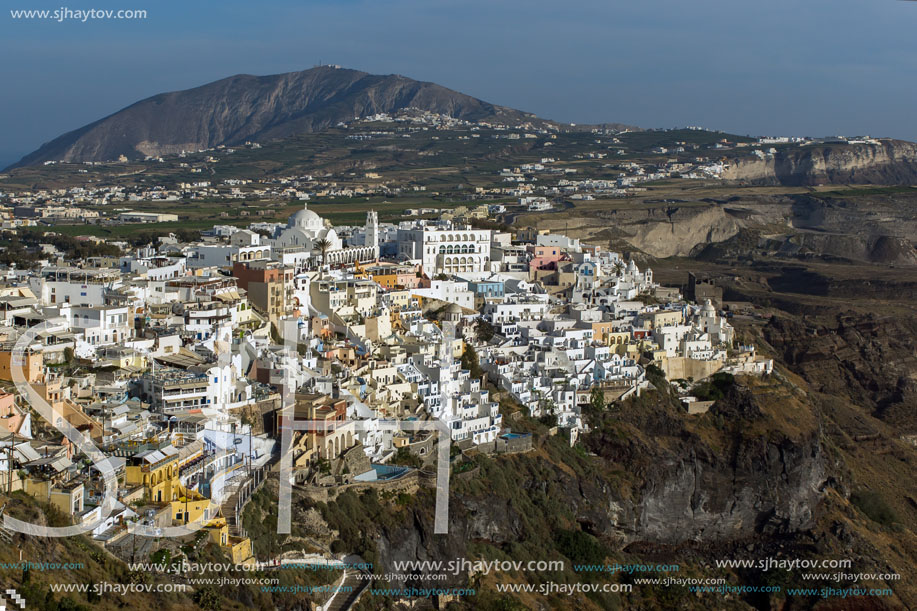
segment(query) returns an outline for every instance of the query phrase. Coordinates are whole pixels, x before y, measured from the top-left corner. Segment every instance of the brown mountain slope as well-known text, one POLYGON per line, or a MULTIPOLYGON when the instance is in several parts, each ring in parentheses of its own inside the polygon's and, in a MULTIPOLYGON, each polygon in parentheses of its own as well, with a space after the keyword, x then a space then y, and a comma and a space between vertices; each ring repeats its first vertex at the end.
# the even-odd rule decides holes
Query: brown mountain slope
POLYGON ((241 143, 247 140, 270 140, 323 129, 338 122, 372 114, 415 108, 469 120, 492 119, 511 124, 539 120, 533 115, 491 104, 432 83, 416 81, 399 75, 372 75, 358 71, 324 66, 303 71, 269 76, 237 75, 188 90, 160 94, 136 103, 103 119, 61 136, 23 158, 16 166, 32 165, 51 160, 75 162, 113 160, 123 155, 131 159, 241 143))

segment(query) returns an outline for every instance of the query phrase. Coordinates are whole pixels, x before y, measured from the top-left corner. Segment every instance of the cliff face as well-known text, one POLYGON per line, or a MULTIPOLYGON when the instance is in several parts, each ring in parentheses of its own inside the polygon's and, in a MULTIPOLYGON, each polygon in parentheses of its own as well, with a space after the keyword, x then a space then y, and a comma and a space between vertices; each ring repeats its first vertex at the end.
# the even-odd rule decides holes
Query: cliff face
MULTIPOLYGON (((826 465, 819 439, 819 429, 809 407, 780 385, 771 385, 764 393, 779 399, 783 406, 765 405, 749 390, 736 388, 716 404, 710 413, 697 420, 684 419, 675 405, 649 405, 642 407, 649 415, 637 415, 629 424, 643 434, 612 435, 600 429, 590 441, 595 452, 634 471, 641 479, 633 505, 636 523, 629 540, 671 544, 689 541, 715 542, 741 539, 762 532, 788 534, 810 526, 826 474, 826 465), (791 431, 780 425, 786 408, 805 415, 800 428, 791 431)), ((628 429, 616 428, 621 433, 628 429)))
POLYGON ((613 207, 589 209, 587 215, 574 210, 568 215, 544 214, 525 217, 525 221, 545 229, 564 231, 587 242, 608 244, 611 249, 626 249, 622 242, 653 257, 700 256, 706 260, 715 260, 727 254, 746 259, 764 255, 786 257, 820 257, 906 266, 917 266, 917 253, 913 238, 917 231, 917 188, 898 188, 882 193, 868 193, 873 189, 846 189, 816 194, 753 194, 719 199, 705 198, 698 201, 678 200, 645 200, 641 207, 613 207))
MULTIPOLYGON (((904 434, 917 434, 917 419, 913 407, 917 402, 917 355, 913 348, 912 339, 917 333, 917 322, 911 316, 882 316, 849 312, 811 321, 806 325, 791 318, 773 318, 764 329, 764 337, 780 353, 782 360, 799 372, 815 390, 836 395, 845 395, 854 403, 865 407, 904 434)), ((873 287, 861 287, 859 291, 873 291, 873 287)))
MULTIPOLYGON (((603 414, 584 443, 594 456, 576 458, 564 454, 561 439, 548 442, 535 454, 486 460, 477 484, 451 484, 449 536, 435 536, 430 532, 432 503, 424 502, 414 509, 410 518, 393 529, 384 529, 377 540, 376 561, 390 573, 396 561, 465 558, 473 544, 485 543, 520 558, 531 551, 519 547, 549 545, 558 528, 577 527, 621 549, 631 545, 676 545, 686 542, 727 545, 763 534, 788 536, 811 527, 826 479, 827 466, 816 418, 786 387, 779 384, 764 389, 776 401, 794 411, 797 428, 790 430, 777 423, 773 405, 762 406, 748 389, 735 389, 708 414, 692 420, 680 413, 666 393, 633 406, 633 412, 603 414)), ((413 578, 418 584, 437 585, 426 575, 418 572, 413 578)), ((453 585, 462 584, 465 575, 455 575, 453 585)))
POLYGON ((491 104, 432 83, 416 81, 399 75, 372 75, 354 70, 320 67, 304 71, 270 76, 238 75, 189 90, 160 94, 136 103, 110 116, 53 140, 21 160, 16 166, 34 165, 49 160, 74 162, 116 160, 121 154, 131 159, 241 143, 247 140, 270 140, 323 129, 342 121, 373 114, 415 108, 465 119, 493 118, 512 123, 535 118, 530 115, 491 104))
POLYGON ((828 183, 912 184, 917 181, 917 144, 908 142, 892 140, 883 140, 878 144, 869 144, 798 147, 778 152, 771 158, 745 157, 733 160, 722 176, 726 179, 765 185, 810 185, 828 183))
POLYGON ((803 529, 811 524, 821 485, 825 479, 825 468, 821 449, 816 438, 807 439, 801 444, 784 439, 771 441, 761 439, 740 441, 731 457, 703 452, 690 452, 684 458, 670 459, 660 464, 649 479, 638 509, 640 518, 637 533, 642 540, 674 544, 689 540, 709 542, 731 540, 756 533, 787 534, 803 529))

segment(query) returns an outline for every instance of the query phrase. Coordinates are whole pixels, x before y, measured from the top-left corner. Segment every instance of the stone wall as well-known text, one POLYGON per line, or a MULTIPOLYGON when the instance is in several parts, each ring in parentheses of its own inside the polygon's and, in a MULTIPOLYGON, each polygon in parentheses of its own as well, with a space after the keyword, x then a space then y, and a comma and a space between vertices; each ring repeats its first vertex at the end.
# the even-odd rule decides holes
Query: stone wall
POLYGON ((501 453, 510 453, 527 452, 533 448, 533 436, 530 434, 522 436, 510 438, 498 437, 495 442, 496 446, 496 452, 501 453))
POLYGON ((430 434, 423 439, 405 446, 412 455, 423 457, 430 456, 433 452, 436 435, 430 434))
POLYGON ((349 480, 355 476, 368 471, 372 469, 371 463, 365 452, 361 443, 357 443, 355 446, 343 452, 339 458, 334 460, 332 466, 332 473, 343 477, 349 480))
POLYGON ((295 486, 313 500, 326 503, 333 501, 346 490, 352 490, 359 492, 371 489, 375 489, 380 492, 384 491, 397 494, 401 493, 414 494, 420 489, 420 474, 417 470, 413 470, 398 479, 369 482, 357 482, 348 484, 327 486, 301 485, 295 486))
POLYGON ((723 361, 703 361, 691 359, 684 357, 664 358, 660 365, 668 380, 681 379, 686 380, 690 378, 696 381, 704 379, 712 375, 724 367, 723 361))
POLYGON ((246 420, 247 422, 252 423, 252 431, 254 435, 259 435, 265 433, 275 435, 275 421, 277 413, 281 406, 281 397, 279 393, 272 393, 268 397, 253 404, 230 410, 230 413, 246 420))

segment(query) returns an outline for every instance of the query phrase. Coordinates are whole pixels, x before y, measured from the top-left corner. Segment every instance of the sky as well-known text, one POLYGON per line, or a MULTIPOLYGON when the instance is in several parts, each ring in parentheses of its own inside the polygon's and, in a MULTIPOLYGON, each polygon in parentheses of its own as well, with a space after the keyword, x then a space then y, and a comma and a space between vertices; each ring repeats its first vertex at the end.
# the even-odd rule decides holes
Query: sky
POLYGON ((531 112, 545 118, 576 123, 618 122, 646 127, 700 126, 749 135, 872 135, 917 140, 917 2, 898 0, 630 0, 567 0, 563 2, 534 0, 228 0, 3 0, 0 28, 0 169, 48 141, 156 93, 189 88, 238 73, 271 74, 307 69, 321 62, 382 74, 394 73, 437 83, 490 102, 531 112), (147 10, 147 19, 14 19, 11 10, 147 10))

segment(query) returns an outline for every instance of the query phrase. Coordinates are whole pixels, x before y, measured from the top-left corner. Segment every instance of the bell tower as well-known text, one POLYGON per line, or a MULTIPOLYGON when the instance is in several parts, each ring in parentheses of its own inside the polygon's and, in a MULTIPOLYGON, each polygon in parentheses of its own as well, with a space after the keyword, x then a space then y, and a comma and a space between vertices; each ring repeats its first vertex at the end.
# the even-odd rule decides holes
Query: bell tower
POLYGON ((372 248, 374 258, 378 260, 379 254, 379 239, 378 216, 376 211, 372 210, 367 212, 367 217, 365 227, 365 242, 363 246, 372 248))

